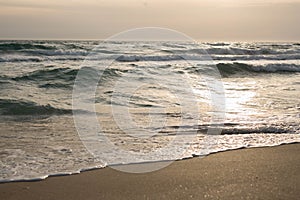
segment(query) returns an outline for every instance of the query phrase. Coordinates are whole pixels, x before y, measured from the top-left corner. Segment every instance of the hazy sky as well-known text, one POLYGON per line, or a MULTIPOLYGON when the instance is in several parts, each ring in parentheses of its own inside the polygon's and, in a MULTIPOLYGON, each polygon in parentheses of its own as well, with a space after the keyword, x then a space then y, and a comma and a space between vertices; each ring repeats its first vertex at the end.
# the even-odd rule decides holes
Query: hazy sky
POLYGON ((125 30, 140 27, 150 27, 148 26, 171 28, 186 34, 197 40, 210 41, 247 41, 251 40, 276 41, 300 41, 300 0, 0 0, 0 38, 39 39, 104 39, 112 35, 125 30))

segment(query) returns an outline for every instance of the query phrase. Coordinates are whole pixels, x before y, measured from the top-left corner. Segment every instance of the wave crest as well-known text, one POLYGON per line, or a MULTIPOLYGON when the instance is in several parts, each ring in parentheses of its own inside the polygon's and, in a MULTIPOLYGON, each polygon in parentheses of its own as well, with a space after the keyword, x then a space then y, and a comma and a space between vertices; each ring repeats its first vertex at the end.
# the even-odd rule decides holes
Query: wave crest
POLYGON ((300 72, 300 66, 295 64, 277 64, 257 65, 253 65, 241 63, 220 63, 216 65, 220 73, 223 77, 226 77, 231 76, 236 74, 241 75, 245 75, 259 73, 274 73, 293 72, 300 72))
POLYGON ((45 105, 40 105, 34 102, 17 100, 7 99, 0 99, 0 114, 3 115, 57 115, 72 114, 72 110, 70 109, 55 108, 49 104, 45 105))

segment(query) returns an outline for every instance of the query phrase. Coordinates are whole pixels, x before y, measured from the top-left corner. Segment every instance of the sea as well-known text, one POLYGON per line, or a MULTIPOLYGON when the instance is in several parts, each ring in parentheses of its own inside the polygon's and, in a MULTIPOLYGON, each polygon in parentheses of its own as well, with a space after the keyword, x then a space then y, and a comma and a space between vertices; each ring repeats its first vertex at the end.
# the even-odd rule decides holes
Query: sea
POLYGON ((134 163, 180 160, 195 157, 201 158, 212 153, 242 148, 263 147, 300 142, 300 43, 292 42, 199 42, 173 41, 88 41, 2 40, 0 47, 0 182, 41 180, 50 176, 74 174, 87 170, 134 163))

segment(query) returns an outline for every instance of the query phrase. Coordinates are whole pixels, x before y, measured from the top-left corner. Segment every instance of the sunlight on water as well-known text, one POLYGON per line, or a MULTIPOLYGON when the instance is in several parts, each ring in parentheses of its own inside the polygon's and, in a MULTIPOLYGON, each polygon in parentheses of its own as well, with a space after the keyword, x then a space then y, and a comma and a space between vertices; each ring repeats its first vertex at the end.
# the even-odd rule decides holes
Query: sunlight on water
MULTIPOLYGON (((92 96, 86 96, 86 102, 94 102, 97 113, 97 119, 107 139, 118 148, 135 153, 150 152, 163 148, 172 141, 179 147, 188 147, 184 154, 176 157, 176 152, 167 151, 159 156, 148 157, 149 161, 180 159, 197 155, 204 155, 214 152, 243 147, 272 146, 284 143, 299 142, 300 104, 299 98, 300 86, 300 46, 292 43, 273 44, 269 43, 202 43, 199 50, 195 45, 183 42, 105 42, 100 44, 97 50, 109 57, 115 54, 122 54, 104 73, 97 87, 95 100, 92 96), (205 135, 212 122, 212 115, 218 111, 218 106, 211 103, 212 88, 207 87, 208 83, 213 83, 212 61, 221 74, 226 96, 226 117, 222 127, 222 135, 209 136, 205 135), (182 103, 191 101, 195 97, 195 103, 186 106, 192 113, 187 113, 182 108, 182 103), (128 110, 127 120, 116 121, 116 117, 124 117, 120 111, 128 110), (182 61, 181 54, 190 56, 190 63, 182 61), (126 90, 139 84, 144 83, 130 94, 126 90), (206 51, 211 58, 203 56, 201 61, 195 61, 206 51), (185 138, 195 137, 195 131, 197 137, 187 144, 185 138), (184 136, 174 142, 177 134, 184 136), (126 128, 130 129, 132 135, 126 133, 126 128), (119 92, 114 88, 119 83, 119 92), (190 86, 189 91, 182 82, 190 86), (128 99, 128 104, 124 104, 124 99, 128 99), (192 66, 193 62, 199 65, 192 66)), ((0 181, 23 179, 45 178, 50 174, 65 174, 78 172, 82 169, 98 167, 114 164, 120 159, 124 163, 133 161, 122 159, 123 154, 115 154, 111 151, 99 152, 110 156, 110 160, 96 160, 87 150, 80 140, 75 128, 72 113, 72 91, 75 79, 82 63, 88 54, 99 42, 92 41, 0 41, 0 61, 1 65, 0 76, 0 125, 1 129, 0 162, 0 181)), ((86 79, 93 79, 100 71, 83 66, 87 73, 86 79)), ((89 124, 89 110, 74 110, 80 114, 84 123, 89 124)), ((95 139, 101 143, 106 139, 90 135, 90 144, 95 139)), ((137 156, 135 161, 143 160, 137 156)), ((96 63, 98 60, 89 60, 96 63)))

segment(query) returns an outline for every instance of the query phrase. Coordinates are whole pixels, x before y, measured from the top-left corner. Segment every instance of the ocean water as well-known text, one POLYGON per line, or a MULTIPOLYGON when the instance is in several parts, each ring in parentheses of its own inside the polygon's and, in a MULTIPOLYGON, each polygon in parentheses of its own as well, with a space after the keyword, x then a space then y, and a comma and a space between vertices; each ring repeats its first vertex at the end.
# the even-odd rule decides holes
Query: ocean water
POLYGON ((29 180, 42 179, 52 175, 79 173, 87 169, 104 167, 109 165, 166 160, 175 160, 238 148, 272 146, 288 143, 300 142, 300 99, 300 43, 203 43, 177 42, 91 41, 0 41, 0 172, 0 181, 29 180), (99 130, 94 130, 94 117, 101 127, 99 130), (93 89, 95 96, 87 92, 93 89), (220 87, 213 87, 217 81, 220 87), (90 86, 95 83, 96 89, 90 86), (104 68, 102 64, 110 64, 104 68))

